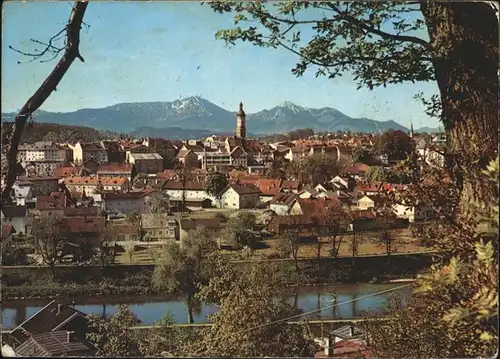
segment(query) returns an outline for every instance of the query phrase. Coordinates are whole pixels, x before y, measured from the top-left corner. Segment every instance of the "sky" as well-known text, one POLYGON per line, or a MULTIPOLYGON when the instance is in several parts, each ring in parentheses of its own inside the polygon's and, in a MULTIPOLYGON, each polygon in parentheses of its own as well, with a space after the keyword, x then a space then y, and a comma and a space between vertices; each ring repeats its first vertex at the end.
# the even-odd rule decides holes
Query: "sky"
MULTIPOLYGON (((192 96, 200 96, 228 110, 236 111, 239 101, 243 102, 248 114, 271 108, 286 101, 309 108, 332 107, 352 117, 366 117, 381 121, 393 120, 409 127, 411 121, 416 129, 423 126, 437 127, 440 122, 425 115, 423 106, 412 97, 419 91, 429 96, 437 92, 437 85, 433 83, 391 85, 384 89, 359 90, 348 74, 338 79, 315 78, 313 70, 298 78, 290 72, 297 61, 297 56, 284 49, 264 49, 240 42, 228 48, 222 40, 215 40, 216 30, 233 27, 233 17, 229 14, 220 15, 198 2, 95 2, 89 3, 84 20, 90 26, 82 28, 80 51, 86 62, 75 61, 58 87, 42 106, 43 111, 68 112, 83 108, 99 108, 126 102, 171 101, 192 96)), ((3 4, 2 39, 2 112, 17 111, 40 85, 56 64, 57 59, 46 63, 35 62, 18 64, 18 60, 26 62, 27 58, 9 49, 10 45, 28 52, 36 48, 30 39, 45 41, 62 29, 71 11, 71 2, 25 1, 7 1, 3 4)))

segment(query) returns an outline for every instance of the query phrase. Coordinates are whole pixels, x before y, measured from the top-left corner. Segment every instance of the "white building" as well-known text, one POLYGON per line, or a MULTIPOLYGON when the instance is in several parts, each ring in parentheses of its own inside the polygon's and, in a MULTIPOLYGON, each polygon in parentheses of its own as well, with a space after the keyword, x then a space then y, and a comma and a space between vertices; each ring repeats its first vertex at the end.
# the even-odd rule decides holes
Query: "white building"
POLYGON ((422 204, 415 206, 409 206, 401 204, 396 204, 392 206, 393 212, 397 218, 406 219, 411 223, 421 221, 426 221, 435 218, 435 211, 427 205, 422 204))
POLYGON ((3 206, 1 210, 1 221, 2 225, 11 225, 14 229, 15 233, 21 233, 25 234, 28 229, 29 220, 28 211, 26 206, 3 206))
POLYGON ((260 202, 259 199, 260 192, 258 188, 254 186, 250 185, 231 184, 223 191, 221 198, 221 204, 223 208, 239 209, 248 208, 256 208, 260 202))
POLYGON ((159 197, 164 195, 155 190, 151 189, 146 190, 136 191, 121 193, 104 193, 101 195, 102 199, 102 209, 109 213, 132 214, 137 214, 150 213, 153 202, 159 197))
POLYGON ((57 162, 62 163, 68 160, 67 156, 68 150, 52 142, 40 142, 42 141, 31 144, 26 144, 19 146, 18 154, 18 158, 22 163, 31 162, 57 162))

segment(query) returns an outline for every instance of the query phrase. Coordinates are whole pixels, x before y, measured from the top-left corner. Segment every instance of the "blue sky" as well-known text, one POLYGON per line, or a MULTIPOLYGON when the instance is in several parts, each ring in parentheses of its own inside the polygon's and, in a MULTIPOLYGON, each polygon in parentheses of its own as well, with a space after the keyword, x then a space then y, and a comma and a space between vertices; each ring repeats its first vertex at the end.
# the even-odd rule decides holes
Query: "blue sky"
MULTIPOLYGON (((393 120, 408 126, 412 120, 415 127, 439 125, 438 121, 425 115, 421 104, 412 98, 417 91, 430 95, 438 91, 435 83, 398 85, 372 91, 358 90, 348 76, 333 80, 315 77, 312 71, 297 79, 290 70, 297 61, 296 56, 284 50, 261 49, 243 42, 229 49, 221 40, 215 40, 214 33, 219 29, 233 26, 233 16, 216 14, 206 5, 195 2, 90 2, 84 20, 91 28, 82 30, 80 51, 86 62, 75 61, 59 86, 41 108, 48 111, 66 112, 82 108, 97 108, 124 102, 167 101, 198 95, 226 109, 235 110, 239 102, 243 101, 248 114, 289 101, 305 107, 332 107, 352 117, 367 117, 379 120, 393 120)), ((8 1, 3 3, 2 54, 2 112, 14 111, 20 108, 52 70, 56 62, 16 64, 27 59, 8 48, 9 44, 25 50, 34 49, 29 39, 47 40, 65 25, 71 9, 71 2, 26 2, 8 1)))

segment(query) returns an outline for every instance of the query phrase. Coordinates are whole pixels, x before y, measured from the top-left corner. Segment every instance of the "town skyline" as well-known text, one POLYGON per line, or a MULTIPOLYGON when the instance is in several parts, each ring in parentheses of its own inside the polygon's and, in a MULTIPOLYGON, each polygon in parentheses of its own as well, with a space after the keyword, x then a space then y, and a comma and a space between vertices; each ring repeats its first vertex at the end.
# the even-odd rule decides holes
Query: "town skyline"
MULTIPOLYGON (((86 63, 76 62, 58 88, 40 109, 52 112, 69 112, 84 108, 103 108, 117 103, 172 101, 192 96, 200 96, 228 110, 233 110, 241 100, 250 114, 288 101, 305 108, 332 107, 352 117, 365 117, 380 121, 393 120, 405 125, 437 127, 440 123, 424 114, 423 107, 412 97, 417 91, 429 95, 435 92, 435 83, 390 86, 386 89, 357 90, 350 74, 338 79, 315 78, 314 73, 310 72, 297 79, 290 71, 297 60, 296 56, 283 50, 270 51, 243 44, 230 48, 214 37, 215 31, 232 26, 232 19, 215 14, 211 9, 198 3, 102 3, 89 5, 86 23, 91 26, 83 29, 81 39, 81 51, 86 63), (113 28, 113 36, 99 36, 113 28), (130 17, 134 16, 134 25, 130 26, 130 17)), ((29 39, 46 40, 56 33, 68 17, 70 6, 66 3, 31 3, 9 2, 4 7, 3 44, 3 72, 2 87, 2 112, 17 111, 44 80, 55 64, 55 60, 47 63, 16 63, 28 59, 8 48, 9 45, 25 50, 30 49, 29 39), (47 17, 41 18, 38 14, 42 8, 51 11, 42 11, 47 17)))

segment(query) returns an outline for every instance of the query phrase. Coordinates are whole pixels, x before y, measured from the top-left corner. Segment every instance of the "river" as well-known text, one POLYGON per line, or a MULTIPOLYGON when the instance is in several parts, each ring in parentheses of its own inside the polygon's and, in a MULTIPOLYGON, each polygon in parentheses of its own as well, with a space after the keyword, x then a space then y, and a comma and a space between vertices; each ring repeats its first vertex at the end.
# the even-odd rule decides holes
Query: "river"
MULTIPOLYGON (((366 284, 349 284, 308 287, 300 288, 296 291, 292 289, 286 297, 290 304, 294 304, 304 312, 317 311, 306 316, 310 319, 325 318, 336 318, 347 319, 359 317, 366 311, 379 312, 387 307, 389 297, 397 292, 401 294, 401 298, 404 302, 411 291, 408 287, 395 291, 364 298, 362 297, 401 286, 401 284, 366 284), (332 301, 335 293, 337 300, 338 306, 332 306, 332 301)), ((97 313, 107 317, 115 313, 117 304, 127 304, 133 313, 141 320, 143 325, 151 325, 156 323, 167 310, 171 313, 176 323, 187 323, 187 308, 182 298, 170 296, 171 297, 118 297, 96 298, 74 298, 74 308, 86 313, 97 313)), ((3 329, 12 329, 40 310, 44 305, 48 304, 49 300, 17 300, 2 302, 2 323, 3 329)), ((217 312, 217 305, 207 305, 193 310, 195 324, 208 322, 207 315, 217 312)))

